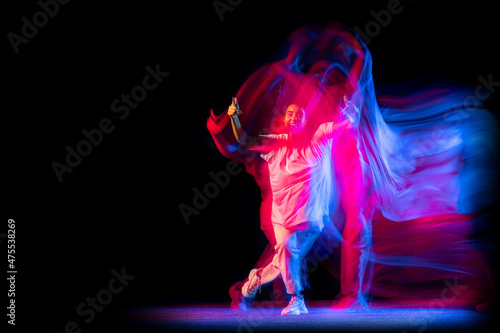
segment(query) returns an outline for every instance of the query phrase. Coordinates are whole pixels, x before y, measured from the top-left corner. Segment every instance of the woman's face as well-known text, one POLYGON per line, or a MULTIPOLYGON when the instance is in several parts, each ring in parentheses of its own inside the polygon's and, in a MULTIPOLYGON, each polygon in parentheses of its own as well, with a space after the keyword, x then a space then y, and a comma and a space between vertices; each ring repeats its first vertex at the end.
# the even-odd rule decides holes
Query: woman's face
POLYGON ((285 127, 290 134, 296 134, 301 133, 305 126, 305 113, 303 109, 299 106, 295 104, 291 104, 287 109, 285 113, 285 120, 284 118, 285 127))

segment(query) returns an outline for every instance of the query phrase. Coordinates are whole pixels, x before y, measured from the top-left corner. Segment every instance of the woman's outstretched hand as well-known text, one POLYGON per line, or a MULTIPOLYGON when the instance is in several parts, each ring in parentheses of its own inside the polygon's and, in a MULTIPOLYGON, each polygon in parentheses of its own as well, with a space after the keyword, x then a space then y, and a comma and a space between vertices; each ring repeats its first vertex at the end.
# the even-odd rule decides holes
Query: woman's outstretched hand
POLYGON ((234 118, 243 113, 239 108, 238 102, 236 97, 234 97, 233 96, 231 105, 228 108, 228 112, 227 112, 230 117, 234 118))

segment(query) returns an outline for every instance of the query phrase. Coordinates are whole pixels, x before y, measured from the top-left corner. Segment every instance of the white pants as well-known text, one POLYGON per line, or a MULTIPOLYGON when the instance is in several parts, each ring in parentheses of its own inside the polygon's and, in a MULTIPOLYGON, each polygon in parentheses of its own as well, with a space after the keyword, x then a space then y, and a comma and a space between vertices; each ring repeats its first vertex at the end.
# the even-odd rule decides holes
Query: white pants
POLYGON ((320 228, 309 222, 306 222, 289 228, 285 227, 274 227, 274 232, 276 240, 275 253, 272 261, 260 271, 261 281, 263 285, 273 281, 281 275, 285 285, 288 294, 297 294, 303 291, 303 282, 304 274, 301 270, 302 262, 305 256, 321 232, 320 228))

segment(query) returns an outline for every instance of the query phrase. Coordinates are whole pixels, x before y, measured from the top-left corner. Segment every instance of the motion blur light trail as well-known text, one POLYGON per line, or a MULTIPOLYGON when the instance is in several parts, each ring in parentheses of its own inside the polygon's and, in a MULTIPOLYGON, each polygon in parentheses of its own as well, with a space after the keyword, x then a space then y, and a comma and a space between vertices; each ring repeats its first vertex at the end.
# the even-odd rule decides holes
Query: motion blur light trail
MULTIPOLYGON (((481 105, 464 103, 473 91, 459 84, 413 83, 403 91, 403 85, 386 87, 387 94, 376 96, 371 69, 372 61, 369 50, 351 30, 337 24, 328 24, 322 27, 317 26, 302 28, 292 33, 282 49, 286 50, 279 60, 261 67, 246 80, 236 95, 243 113, 239 119, 248 132, 257 134, 282 133, 284 112, 288 105, 295 103, 306 109, 308 130, 313 133, 324 123, 350 120, 350 125, 333 133, 332 160, 320 171, 327 181, 320 183, 307 183, 329 209, 329 218, 324 221, 325 227, 319 239, 331 244, 346 242, 345 222, 350 212, 343 211, 342 200, 355 190, 365 194, 359 198, 359 206, 366 218, 362 232, 356 231, 355 237, 369 249, 361 257, 368 264, 363 279, 365 290, 376 296, 394 298, 440 298, 443 293, 453 302, 460 300, 474 305, 486 301, 496 290, 489 256, 496 255, 497 249, 482 238, 476 237, 480 229, 489 223, 487 212, 497 202, 498 126, 496 118, 481 105), (344 180, 351 158, 357 158, 362 168, 362 181, 347 184, 344 180), (358 108, 359 112, 342 113, 344 96, 358 108), (356 143, 348 143, 352 132, 356 143), (443 280, 452 285, 443 288, 443 280)), ((261 227, 271 243, 254 267, 262 267, 272 259, 274 243, 273 231, 272 195, 268 169, 258 153, 247 150, 243 152, 234 138, 226 112, 216 115, 212 112, 206 124, 220 152, 227 157, 245 164, 246 171, 254 176, 262 192, 261 227)), ((339 246, 332 246, 330 257, 324 264, 335 277, 340 277, 337 261, 339 246)))

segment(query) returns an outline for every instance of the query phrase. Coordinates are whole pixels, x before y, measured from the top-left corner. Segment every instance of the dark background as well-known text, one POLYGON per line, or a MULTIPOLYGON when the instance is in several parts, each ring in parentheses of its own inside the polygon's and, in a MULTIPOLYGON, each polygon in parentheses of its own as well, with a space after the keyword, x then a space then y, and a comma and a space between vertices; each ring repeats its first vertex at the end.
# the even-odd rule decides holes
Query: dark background
MULTIPOLYGON (((302 25, 332 20, 363 29, 373 18, 369 11, 386 9, 389 1, 243 1, 221 21, 210 1, 155 1, 105 2, 74 1, 60 6, 58 14, 15 54, 6 36, 3 45, 5 76, 3 107, 4 147, 4 218, 0 231, 5 232, 8 218, 16 219, 17 319, 19 325, 36 327, 38 331, 60 332, 68 320, 83 321, 75 312, 76 306, 108 285, 112 268, 136 277, 92 322, 81 326, 84 332, 97 331, 120 316, 120 311, 136 306, 199 301, 229 301, 227 288, 247 274, 267 243, 259 227, 259 190, 252 177, 243 172, 231 179, 230 184, 186 225, 178 209, 180 203, 192 205, 193 188, 201 189, 210 180, 209 173, 224 170, 227 160, 218 152, 206 128, 206 120, 212 108, 216 114, 222 112, 245 79, 259 67, 275 58, 287 35, 302 25), (83 137, 81 130, 96 128, 102 118, 111 118, 115 128, 60 184, 51 167, 53 161, 64 162, 66 144, 74 148, 83 137), (110 108, 111 102, 142 82, 146 66, 155 67, 171 74, 121 122, 110 108)), ((465 4, 454 1, 402 1, 402 13, 391 16, 391 21, 368 45, 373 57, 373 76, 378 83, 392 84, 431 75, 478 86, 478 75, 500 81, 498 61, 498 16, 495 2, 475 1, 465 4)), ((3 10, 4 36, 11 32, 20 33, 23 15, 30 19, 40 8, 35 0, 10 4, 3 10)), ((310 277, 314 288, 308 293, 311 299, 333 299, 338 283, 320 268, 310 277)), ((497 114, 500 92, 494 92, 485 105, 497 114)))

